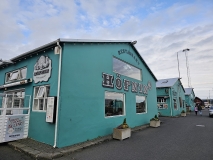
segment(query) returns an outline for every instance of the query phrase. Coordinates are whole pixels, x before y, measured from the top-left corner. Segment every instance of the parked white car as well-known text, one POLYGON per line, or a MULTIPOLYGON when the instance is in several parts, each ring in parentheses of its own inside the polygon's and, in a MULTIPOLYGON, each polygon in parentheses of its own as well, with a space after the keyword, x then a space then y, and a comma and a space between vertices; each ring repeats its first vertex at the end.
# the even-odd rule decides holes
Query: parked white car
POLYGON ((209 117, 213 116, 213 106, 210 106, 209 109, 209 117))

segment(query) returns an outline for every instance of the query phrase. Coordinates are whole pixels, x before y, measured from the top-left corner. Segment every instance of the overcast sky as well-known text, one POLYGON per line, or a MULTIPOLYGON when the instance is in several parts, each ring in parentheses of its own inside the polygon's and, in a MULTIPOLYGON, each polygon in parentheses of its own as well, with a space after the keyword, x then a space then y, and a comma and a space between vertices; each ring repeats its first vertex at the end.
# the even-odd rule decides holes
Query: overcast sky
POLYGON ((61 1, 57 0, 1 0, 0 11, 0 59, 6 60, 45 44, 60 38, 79 39, 94 39, 117 40, 137 40, 136 47, 156 77, 160 79, 174 78, 179 76, 178 72, 177 53, 178 52, 180 64, 180 75, 184 87, 188 89, 188 80, 186 64, 186 54, 188 58, 189 74, 189 78, 196 95, 201 98, 213 97, 213 0, 118 0, 65 0, 61 1), (187 48, 191 50, 185 54, 182 50, 187 48))

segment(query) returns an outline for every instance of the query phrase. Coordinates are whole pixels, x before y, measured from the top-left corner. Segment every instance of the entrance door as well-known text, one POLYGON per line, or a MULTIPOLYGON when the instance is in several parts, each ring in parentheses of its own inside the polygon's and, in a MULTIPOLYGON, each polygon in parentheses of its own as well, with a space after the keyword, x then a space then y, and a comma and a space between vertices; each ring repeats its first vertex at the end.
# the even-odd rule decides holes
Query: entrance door
POLYGON ((27 95, 25 95, 25 91, 23 89, 21 90, 8 91, 1 95, 0 98, 0 143, 10 141, 26 138, 27 138, 28 134, 29 123, 30 109, 30 102, 31 96, 27 95))

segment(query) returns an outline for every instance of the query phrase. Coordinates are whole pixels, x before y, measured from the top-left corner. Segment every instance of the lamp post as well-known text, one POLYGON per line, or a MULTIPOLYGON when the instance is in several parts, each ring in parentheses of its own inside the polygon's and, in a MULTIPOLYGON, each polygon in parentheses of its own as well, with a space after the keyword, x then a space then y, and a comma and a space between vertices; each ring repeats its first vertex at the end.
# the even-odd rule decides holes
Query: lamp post
MULTIPOLYGON (((185 54, 188 50, 189 51, 191 50, 187 48, 187 49, 182 50, 177 52, 177 56, 178 66, 179 77, 180 79, 180 73, 179 66, 179 62, 178 53, 181 52, 185 52, 185 54)), ((188 70, 188 69, 187 68, 187 70, 188 70)))

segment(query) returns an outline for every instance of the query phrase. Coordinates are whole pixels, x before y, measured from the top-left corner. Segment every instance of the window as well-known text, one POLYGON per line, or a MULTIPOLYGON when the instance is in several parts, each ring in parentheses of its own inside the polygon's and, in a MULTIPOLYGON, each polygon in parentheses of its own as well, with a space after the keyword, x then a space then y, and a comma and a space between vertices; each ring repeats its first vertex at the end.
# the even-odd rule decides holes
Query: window
POLYGON ((158 109, 167 109, 168 108, 168 104, 166 104, 166 98, 162 97, 157 97, 157 105, 158 109))
POLYGON ((177 106, 176 99, 173 99, 174 103, 174 109, 178 110, 177 109, 177 106))
POLYGON ((182 107, 182 98, 180 96, 179 99, 180 107, 182 107))
POLYGON ((157 105, 158 109, 167 109, 168 108, 168 104, 164 103, 165 104, 161 103, 158 103, 157 105))
POLYGON ((122 75, 127 76, 131 78, 138 79, 136 80, 140 80, 142 79, 141 70, 129 64, 118 59, 113 57, 113 72, 118 73, 122 75))
POLYGON ((46 111, 47 105, 47 98, 49 95, 50 86, 36 86, 38 87, 34 87, 34 91, 33 104, 33 110, 36 111, 46 111))
POLYGON ((105 115, 106 117, 111 116, 125 115, 124 114, 124 94, 120 93, 112 92, 105 92, 105 115))
POLYGON ((136 96, 136 113, 146 113, 147 109, 147 108, 146 105, 147 107, 146 102, 146 97, 144 96, 136 96))
MULTIPOLYGON (((17 90, 13 91, 5 92, 5 96, 3 101, 2 102, 2 106, 5 108, 22 108, 24 107, 24 103, 25 91, 23 90, 17 90)), ((7 110, 6 113, 7 115, 16 114, 22 114, 23 112, 23 110, 7 110)))
POLYGON ((37 94, 37 97, 41 98, 45 95, 44 94, 46 87, 42 86, 41 88, 40 86, 37 94))
POLYGON ((19 75, 19 71, 14 71, 16 72, 12 72, 10 75, 9 79, 10 81, 13 80, 17 80, 19 75))
POLYGON ((27 72, 27 68, 25 68, 27 67, 23 68, 10 72, 6 73, 6 76, 5 81, 8 82, 18 80, 25 79, 26 77, 27 72))
POLYGON ((160 103, 165 103, 166 101, 166 99, 162 97, 157 97, 157 102, 160 103))

